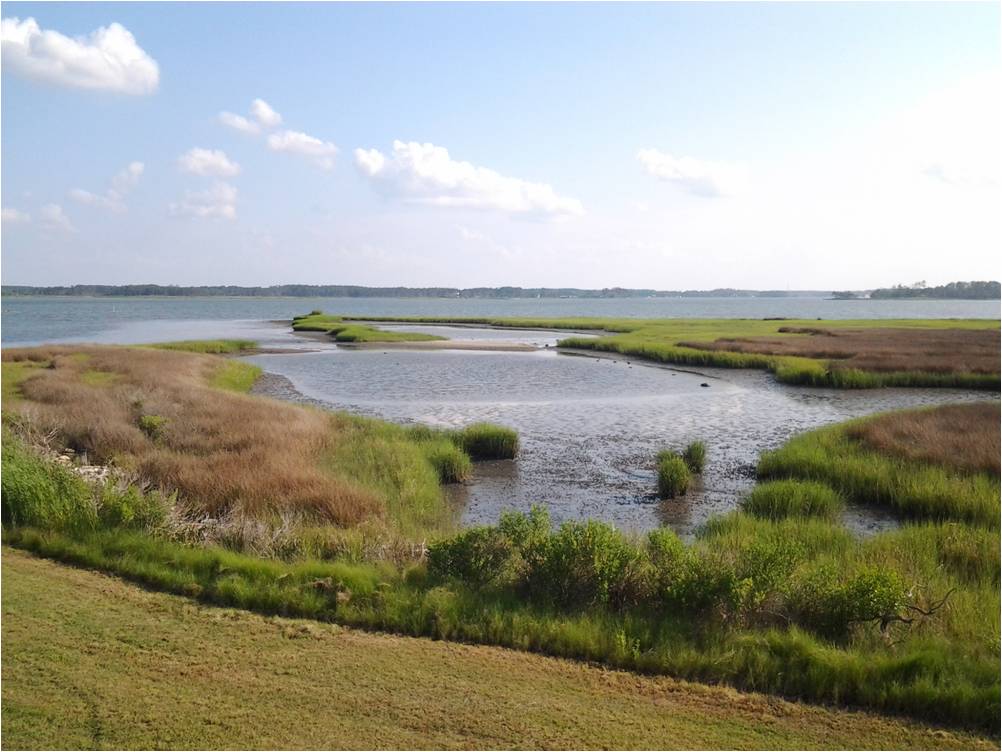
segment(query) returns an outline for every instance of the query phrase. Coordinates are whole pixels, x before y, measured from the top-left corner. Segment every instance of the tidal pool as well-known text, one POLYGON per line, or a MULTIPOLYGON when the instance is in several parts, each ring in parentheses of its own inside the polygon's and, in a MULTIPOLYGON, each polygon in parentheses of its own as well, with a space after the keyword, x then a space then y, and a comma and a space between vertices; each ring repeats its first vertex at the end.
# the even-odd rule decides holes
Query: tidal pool
MULTIPOLYGON (((259 355, 248 358, 269 372, 256 390, 290 399, 306 399, 333 408, 409 423, 455 428, 477 421, 497 422, 517 429, 523 445, 517 461, 477 463, 473 481, 451 489, 464 524, 493 523, 504 509, 528 510, 534 503, 547 506, 554 521, 592 517, 610 522, 622 529, 640 531, 667 524, 686 537, 711 516, 732 510, 754 483, 754 466, 760 453, 805 430, 882 410, 991 398, 987 394, 956 390, 893 389, 847 391, 785 386, 775 382, 769 373, 705 368, 698 373, 643 364, 624 358, 596 358, 560 353, 552 349, 524 352, 422 351, 385 349, 326 349, 321 352, 259 355), (661 448, 680 449, 697 438, 708 444, 706 471, 683 500, 659 501, 655 495, 654 455, 661 448)), ((881 510, 850 508, 845 522, 861 534, 894 526, 894 519, 881 510)), ((476 329, 441 333, 462 339, 481 338, 476 329)), ((533 332, 524 341, 551 343, 550 335, 533 332)), ((496 331, 481 336, 497 342, 496 331)))

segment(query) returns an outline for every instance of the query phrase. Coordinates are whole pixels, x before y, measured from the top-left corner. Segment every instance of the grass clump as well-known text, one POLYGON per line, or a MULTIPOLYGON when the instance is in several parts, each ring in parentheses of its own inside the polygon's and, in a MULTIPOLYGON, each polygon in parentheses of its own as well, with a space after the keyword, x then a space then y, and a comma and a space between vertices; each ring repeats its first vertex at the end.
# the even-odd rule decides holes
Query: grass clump
POLYGON ((163 416, 153 415, 141 415, 138 420, 139 427, 148 438, 153 441, 158 441, 162 439, 168 422, 163 416))
POLYGON ((666 450, 659 453, 657 457, 657 472, 658 496, 662 499, 669 499, 684 495, 687 491, 691 480, 690 470, 685 460, 675 452, 666 450))
POLYGON ((509 428, 488 423, 475 423, 451 434, 454 441, 474 460, 493 460, 514 459, 518 453, 519 445, 519 440, 517 432, 509 428))
POLYGON ((427 459, 435 469, 441 483, 459 483, 468 480, 472 471, 472 463, 468 454, 458 446, 446 438, 439 438, 422 441, 420 445, 427 459))
POLYGON ((696 474, 700 474, 704 471, 706 452, 705 442, 700 441, 694 441, 687 445, 682 453, 682 457, 691 473, 696 474))
POLYGON ((810 481, 788 480, 779 480, 758 484, 742 503, 742 509, 747 513, 757 517, 769 519, 780 519, 790 517, 816 517, 833 520, 838 518, 844 507, 844 502, 838 493, 825 484, 810 481))

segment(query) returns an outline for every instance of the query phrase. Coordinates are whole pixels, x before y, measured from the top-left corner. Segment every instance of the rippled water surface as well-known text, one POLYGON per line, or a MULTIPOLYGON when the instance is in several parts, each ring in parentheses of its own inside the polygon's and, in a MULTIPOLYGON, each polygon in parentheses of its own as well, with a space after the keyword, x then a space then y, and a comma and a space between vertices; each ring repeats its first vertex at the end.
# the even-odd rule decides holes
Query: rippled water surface
MULTIPOLYGON (((644 530, 666 523, 686 535, 712 515, 729 510, 752 485, 754 465, 761 451, 775 447, 804 430, 877 411, 903 407, 986 398, 959 390, 821 390, 780 385, 763 372, 710 369, 693 373, 615 359, 574 356, 545 350, 527 353, 465 352, 430 352, 377 349, 262 355, 250 358, 269 372, 289 381, 265 380, 263 390, 290 397, 289 385, 307 398, 335 408, 401 421, 456 428, 483 419, 517 428, 523 447, 517 462, 479 463, 474 481, 456 491, 467 524, 494 522, 503 508, 527 509, 534 503, 546 504, 555 520, 597 517, 625 529, 644 530), (662 447, 678 448, 697 438, 708 444, 707 470, 683 501, 657 501, 652 456, 662 447)), ((860 531, 893 525, 889 517, 874 510, 849 510, 847 522, 860 531)))

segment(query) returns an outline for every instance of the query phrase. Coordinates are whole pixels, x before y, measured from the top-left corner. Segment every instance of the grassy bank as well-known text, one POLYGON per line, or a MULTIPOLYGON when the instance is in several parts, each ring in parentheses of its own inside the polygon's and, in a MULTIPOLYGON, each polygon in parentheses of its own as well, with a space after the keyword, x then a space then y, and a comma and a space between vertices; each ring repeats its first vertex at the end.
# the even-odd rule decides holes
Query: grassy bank
POLYGON ((999 403, 981 404, 896 412, 813 431, 796 437, 781 448, 763 455, 758 466, 758 476, 764 479, 791 478, 822 482, 856 503, 884 505, 907 517, 948 521, 952 520, 999 528, 1000 492, 998 461, 999 431, 999 403))
POLYGON ((453 514, 443 496, 441 484, 467 479, 472 455, 477 459, 491 457, 489 440, 518 443, 512 432, 495 426, 473 426, 450 434, 414 429, 245 395, 261 372, 252 364, 205 353, 234 354, 253 348, 253 343, 238 341, 195 341, 141 348, 88 346, 11 349, 3 352, 4 426, 29 444, 48 443, 54 451, 69 448, 92 463, 112 466, 134 481, 177 494, 179 506, 190 521, 208 517, 220 522, 209 537, 241 538, 255 551, 270 547, 271 530, 297 530, 285 537, 309 539, 310 553, 359 547, 362 539, 385 542, 386 536, 419 539, 451 528, 453 514))
POLYGON ((658 362, 699 367, 746 368, 768 370, 784 383, 833 388, 914 387, 950 387, 999 390, 999 321, 982 320, 842 320, 662 319, 658 320, 586 318, 554 319, 518 318, 369 318, 373 320, 413 323, 457 323, 509 327, 524 327, 603 331, 599 337, 569 337, 558 343, 562 347, 616 353, 658 362))
POLYGON ((866 714, 833 711, 665 679, 649 678, 518 652, 353 631, 312 622, 193 606, 190 600, 140 589, 105 576, 64 567, 3 549, 3 674, 4 746, 12 748, 661 748, 843 748, 990 749, 990 740, 866 714), (532 702, 526 702, 526 687, 532 687, 532 702))
POLYGON ((438 341, 446 339, 445 337, 411 332, 388 331, 348 321, 342 317, 315 312, 293 318, 292 325, 293 330, 299 332, 317 332, 329 335, 337 342, 345 343, 438 341))

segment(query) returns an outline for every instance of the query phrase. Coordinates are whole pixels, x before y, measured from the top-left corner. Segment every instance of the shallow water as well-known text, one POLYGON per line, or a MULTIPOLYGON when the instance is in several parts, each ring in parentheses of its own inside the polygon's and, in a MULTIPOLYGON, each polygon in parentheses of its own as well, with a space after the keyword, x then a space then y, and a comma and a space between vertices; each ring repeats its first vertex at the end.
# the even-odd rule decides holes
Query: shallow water
MULTIPOLYGON (((519 431, 523 448, 516 462, 478 463, 472 483, 452 489, 465 524, 493 523, 503 509, 527 510, 533 503, 546 505, 555 521, 593 517, 609 521, 621 528, 640 531, 666 524, 686 536, 712 515, 732 510, 753 484, 754 467, 759 454, 808 429, 883 410, 986 398, 983 394, 954 390, 890 389, 850 391, 788 387, 761 372, 708 369, 695 373, 641 364, 624 359, 582 357, 545 350, 523 353, 376 350, 258 355, 249 359, 289 381, 263 381, 262 390, 292 399, 298 394, 327 406, 398 421, 453 428, 485 420, 510 426, 519 431), (708 445, 707 470, 683 500, 661 501, 656 498, 653 457, 660 448, 680 448, 698 438, 708 445)), ((891 516, 873 509, 849 509, 845 522, 861 533, 895 525, 891 516)), ((478 330, 464 330, 464 340, 480 336, 478 330)))

